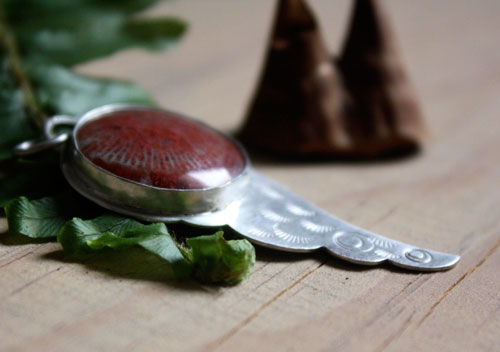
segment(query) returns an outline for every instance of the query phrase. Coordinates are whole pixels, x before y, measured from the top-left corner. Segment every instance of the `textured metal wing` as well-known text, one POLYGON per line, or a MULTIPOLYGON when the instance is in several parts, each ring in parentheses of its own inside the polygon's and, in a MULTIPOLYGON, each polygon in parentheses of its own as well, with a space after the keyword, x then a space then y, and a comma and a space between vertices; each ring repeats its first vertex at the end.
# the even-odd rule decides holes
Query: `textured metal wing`
POLYGON ((352 225, 333 216, 304 200, 278 184, 255 171, 251 171, 248 192, 243 199, 220 211, 193 216, 184 217, 179 219, 188 223, 205 226, 217 226, 228 225, 245 237, 256 243, 264 246, 288 251, 307 252, 322 248, 327 249, 331 254, 355 263, 370 265, 374 265, 387 261, 397 266, 420 271, 434 271, 452 268, 461 257, 416 247, 392 240, 352 225))

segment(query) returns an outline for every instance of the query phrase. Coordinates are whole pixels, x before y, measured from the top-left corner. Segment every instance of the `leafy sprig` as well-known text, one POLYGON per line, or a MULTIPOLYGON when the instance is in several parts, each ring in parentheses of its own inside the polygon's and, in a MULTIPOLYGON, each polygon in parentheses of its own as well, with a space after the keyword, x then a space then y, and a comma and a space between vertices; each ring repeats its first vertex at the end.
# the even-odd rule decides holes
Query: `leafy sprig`
POLYGON ((46 117, 52 114, 66 114, 77 118, 92 108, 109 103, 125 102, 152 105, 153 101, 145 91, 130 82, 84 76, 69 70, 75 65, 106 56, 130 47, 139 47, 151 50, 163 50, 173 45, 182 37, 187 27, 183 21, 175 17, 145 18, 136 15, 158 1, 156 0, 3 0, 0 4, 0 161, 12 157, 12 146, 37 134, 36 127, 41 127, 46 117))
POLYGON ((41 158, 33 160, 15 159, 12 153, 13 146, 22 141, 37 137, 48 115, 63 114, 77 118, 92 108, 111 103, 135 103, 145 105, 155 105, 148 93, 132 83, 120 80, 85 76, 70 70, 75 65, 106 56, 130 47, 139 47, 151 50, 162 50, 170 47, 181 38, 187 27, 183 21, 175 17, 145 18, 137 15, 158 0, 3 0, 0 5, 0 207, 4 206, 10 232, 17 233, 33 238, 56 238, 69 256, 97 252, 104 252, 108 249, 125 250, 133 246, 139 246, 163 259, 171 268, 176 278, 183 279, 192 277, 205 282, 234 284, 247 276, 256 259, 253 246, 246 240, 225 241, 221 231, 209 236, 188 238, 185 244, 175 242, 163 223, 144 224, 135 220, 109 214, 81 218, 87 212, 81 201, 67 196, 52 196, 69 192, 58 166, 56 153, 48 153, 41 158))
POLYGON ((110 214, 105 214, 86 221, 75 217, 69 220, 69 214, 82 211, 76 207, 70 210, 64 208, 69 199, 48 197, 31 201, 23 196, 10 201, 5 207, 10 232, 21 234, 33 238, 57 238, 67 255, 82 255, 97 252, 102 252, 107 249, 124 250, 134 246, 140 246, 145 250, 156 255, 168 264, 177 279, 195 278, 203 282, 213 283, 234 284, 244 279, 249 273, 255 262, 255 249, 247 240, 225 240, 221 230, 212 235, 187 238, 185 244, 176 242, 172 237, 163 223, 145 224, 132 219, 110 214))

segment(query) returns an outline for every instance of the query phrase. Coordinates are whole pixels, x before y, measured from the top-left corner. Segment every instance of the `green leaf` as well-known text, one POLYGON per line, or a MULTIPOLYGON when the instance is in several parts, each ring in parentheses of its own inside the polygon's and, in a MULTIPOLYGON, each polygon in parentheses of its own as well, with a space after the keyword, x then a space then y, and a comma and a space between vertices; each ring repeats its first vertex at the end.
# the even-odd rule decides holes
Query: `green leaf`
POLYGON ((126 13, 136 13, 149 7, 159 0, 3 0, 6 11, 10 13, 14 19, 21 20, 26 17, 31 18, 48 18, 57 17, 60 15, 70 13, 72 9, 93 5, 105 6, 116 11, 120 11, 126 13))
POLYGON ((82 116, 86 112, 96 107, 112 103, 125 103, 145 105, 155 105, 149 94, 134 84, 125 81, 86 77, 75 73, 61 66, 55 65, 38 65, 30 61, 27 67, 35 89, 37 98, 43 110, 51 114, 60 114, 78 117, 82 116))
POLYGON ((56 236, 66 254, 75 255, 99 252, 107 248, 118 250, 123 250, 137 245, 156 255, 167 263, 177 279, 185 279, 193 276, 203 282, 231 284, 235 284, 247 276, 255 262, 255 250, 247 240, 225 240, 221 231, 213 235, 189 238, 185 241, 190 248, 186 249, 176 243, 168 232, 164 223, 158 223, 146 225, 132 219, 109 214, 89 220, 74 218, 68 221, 69 215, 78 212, 77 206, 67 207, 68 201, 67 197, 49 197, 30 201, 24 196, 10 201, 5 208, 10 231, 34 238, 48 238, 56 236))
POLYGON ((95 252, 104 248, 125 249, 135 245, 139 245, 148 251, 156 255, 168 263, 172 269, 174 274, 177 279, 184 279, 190 276, 191 272, 191 267, 178 248, 166 229, 165 224, 159 223, 149 225, 145 225, 133 220, 112 215, 105 215, 95 219, 86 221, 76 218, 73 219, 64 226, 59 234, 58 239, 67 254, 81 254, 95 252))
POLYGON ((156 18, 152 19, 130 19, 123 24, 123 31, 127 34, 127 39, 131 44, 151 50, 161 50, 166 49, 175 44, 177 38, 181 36, 186 31, 186 26, 184 22, 175 18, 170 18, 166 19, 162 18, 156 18))
POLYGON ((63 226, 67 219, 63 214, 62 205, 54 198, 48 197, 37 200, 30 201, 25 197, 20 197, 9 202, 5 207, 9 229, 10 232, 17 233, 33 238, 44 238, 55 237, 63 226))
POLYGON ((232 240, 228 241, 223 238, 223 232, 220 231, 212 235, 189 238, 185 240, 190 249, 184 251, 185 255, 194 265, 195 275, 199 280, 204 282, 234 284, 244 279, 249 273, 255 262, 255 250, 251 243, 246 240, 232 240))
MULTIPOLYGON (((105 242, 111 240, 111 237, 106 234, 111 234, 118 238, 122 237, 127 230, 136 229, 144 225, 134 220, 126 218, 109 215, 103 215, 95 219, 86 221, 78 218, 74 218, 65 224, 58 236, 58 240, 62 245, 65 251, 69 254, 78 254, 89 253, 95 250, 105 248, 103 247, 119 248, 118 244, 112 245, 112 242, 105 242), (103 245, 99 246, 100 240, 103 245)), ((123 241, 122 244, 124 247, 127 241, 123 241)), ((136 244, 132 243, 128 246, 136 244)))
POLYGON ((247 276, 255 262, 255 251, 252 245, 246 240, 239 240, 225 241, 222 230, 211 236, 203 236, 186 239, 189 249, 179 247, 169 234, 164 224, 160 223, 145 225, 131 219, 110 215, 105 215, 95 219, 85 221, 81 219, 75 218, 65 224, 60 233, 58 239, 67 254, 82 254, 96 252, 105 248, 124 249, 137 245, 156 255, 167 262, 178 279, 183 279, 193 275, 202 282, 216 283, 235 284, 247 276))
POLYGON ((107 1, 103 0, 83 1, 59 1, 55 7, 53 1, 27 0, 10 0, 5 7, 8 21, 17 35, 19 44, 25 56, 40 58, 51 62, 69 66, 112 54, 120 50, 131 47, 141 47, 153 50, 164 49, 177 41, 186 30, 186 23, 176 18, 135 19, 130 16, 157 1, 107 1))
POLYGON ((12 148, 21 141, 35 138, 38 134, 36 128, 43 124, 45 116, 56 114, 74 115, 75 119, 94 107, 111 103, 124 103, 152 105, 153 101, 145 91, 128 82, 84 77, 69 71, 67 67, 103 57, 127 48, 138 47, 154 50, 162 50, 171 46, 181 38, 187 27, 182 20, 170 17, 152 18, 136 17, 137 13, 156 3, 158 0, 1 0, 0 5, 0 161, 13 157, 12 148))
MULTIPOLYGON (((176 243, 168 233, 164 224, 154 224, 149 226, 161 225, 165 232, 165 235, 146 238, 139 243, 139 245, 148 251, 155 254, 170 264, 176 277, 180 279, 186 278, 192 274, 192 268, 188 261, 186 260, 176 243)), ((151 230, 144 228, 142 229, 138 229, 133 232, 134 236, 140 235, 140 231, 144 231, 145 233, 151 230)))

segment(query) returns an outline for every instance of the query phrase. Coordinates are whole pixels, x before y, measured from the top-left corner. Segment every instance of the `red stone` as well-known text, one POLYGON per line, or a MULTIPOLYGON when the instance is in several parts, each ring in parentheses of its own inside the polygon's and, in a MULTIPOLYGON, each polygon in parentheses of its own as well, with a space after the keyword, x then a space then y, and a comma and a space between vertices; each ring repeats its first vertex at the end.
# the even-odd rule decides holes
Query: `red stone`
POLYGON ((94 164, 118 176, 144 184, 165 189, 199 189, 215 187, 225 184, 241 174, 245 167, 246 159, 240 150, 232 141, 215 131, 194 121, 164 112, 144 109, 142 110, 128 110, 112 112, 98 119, 88 122, 80 128, 77 134, 77 145, 81 152, 94 164))

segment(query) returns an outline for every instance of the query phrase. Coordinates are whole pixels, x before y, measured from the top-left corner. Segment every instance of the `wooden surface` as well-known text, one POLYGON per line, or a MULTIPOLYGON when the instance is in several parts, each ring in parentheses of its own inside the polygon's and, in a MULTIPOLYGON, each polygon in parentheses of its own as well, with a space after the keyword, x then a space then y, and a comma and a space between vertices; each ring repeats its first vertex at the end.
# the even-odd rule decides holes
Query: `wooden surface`
MULTIPOLYGON (((196 284, 173 284, 165 281, 164 268, 153 258, 144 258, 139 251, 130 252, 125 263, 122 254, 71 262, 64 259, 58 243, 35 243, 5 234, 0 234, 0 350, 5 351, 153 351, 236 351, 498 351, 500 347, 500 166, 500 1, 395 1, 387 1, 405 58, 433 136, 422 155, 405 161, 365 164, 324 164, 292 165, 256 162, 255 167, 330 212, 363 227, 408 243, 463 255, 461 262, 451 271, 431 274, 412 273, 383 267, 368 269, 339 261, 321 253, 306 255, 280 253, 257 248, 258 260, 251 276, 236 287, 209 287, 196 284)), ((241 121, 259 71, 274 4, 268 0, 184 0, 162 4, 152 12, 177 14, 192 24, 186 39, 173 51, 157 55, 132 50, 79 68, 83 72, 132 78, 153 93, 161 105, 196 117, 227 132, 236 128, 241 121)), ((338 51, 345 28, 350 1, 312 1, 333 52, 338 51)), ((5 221, 0 219, 1 233, 6 231, 5 221)))

